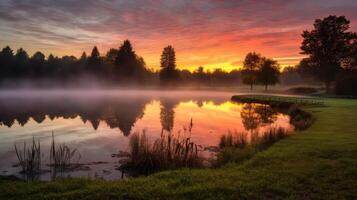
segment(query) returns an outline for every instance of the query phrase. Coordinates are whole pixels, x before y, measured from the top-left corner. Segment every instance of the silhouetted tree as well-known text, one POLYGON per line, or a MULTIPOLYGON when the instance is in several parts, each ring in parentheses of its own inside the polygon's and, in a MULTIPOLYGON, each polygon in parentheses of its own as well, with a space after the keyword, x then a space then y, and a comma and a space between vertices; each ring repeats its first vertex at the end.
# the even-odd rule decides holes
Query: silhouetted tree
POLYGON ((79 60, 80 64, 85 65, 83 64, 87 63, 87 56, 86 52, 83 52, 79 60))
POLYGON ((176 61, 175 52, 174 48, 170 45, 164 48, 162 53, 160 62, 161 64, 160 76, 160 80, 165 81, 173 80, 177 80, 178 78, 178 73, 176 69, 176 61))
POLYGON ((342 68, 341 64, 349 56, 351 40, 354 38, 354 33, 348 31, 350 22, 343 16, 329 16, 323 19, 316 19, 314 25, 314 29, 310 31, 304 31, 302 35, 303 39, 301 46, 302 53, 309 56, 308 58, 303 60, 301 64, 305 71, 312 73, 315 78, 325 83, 327 91, 330 91, 330 85, 335 79, 337 74, 342 68))
POLYGON ((115 64, 116 62, 117 57, 119 52, 119 50, 114 48, 112 48, 107 52, 106 57, 106 61, 111 64, 115 64))
POLYGON ((279 70, 279 66, 277 62, 271 59, 264 58, 266 59, 263 59, 260 69, 257 74, 257 82, 260 84, 265 86, 265 90, 267 91, 268 87, 268 85, 274 85, 279 82, 280 71, 279 70))
POLYGON ((257 77, 257 73, 262 62, 262 58, 260 55, 260 54, 253 52, 247 54, 243 63, 242 78, 243 83, 246 84, 250 85, 250 89, 252 90, 253 89, 253 85, 256 83, 257 77))
POLYGON ((1 74, 3 78, 8 76, 11 72, 13 64, 13 59, 14 55, 13 54, 13 50, 8 46, 4 47, 0 53, 0 68, 1 74))
POLYGON ((88 65, 90 68, 91 69, 96 69, 101 63, 100 53, 99 52, 97 47, 95 46, 92 50, 90 57, 88 57, 88 65))
POLYGON ((125 40, 119 49, 115 61, 116 67, 118 72, 120 76, 128 78, 128 77, 132 77, 135 75, 140 76, 144 69, 144 64, 140 58, 136 55, 129 40, 125 40))
POLYGON ((24 76, 28 75, 29 67, 28 65, 29 61, 29 57, 27 53, 24 49, 20 48, 21 49, 18 49, 15 55, 15 60, 14 73, 14 77, 24 76))
POLYGON ((45 55, 41 52, 37 51, 30 59, 31 67, 32 71, 32 75, 35 77, 43 77, 45 74, 45 55))

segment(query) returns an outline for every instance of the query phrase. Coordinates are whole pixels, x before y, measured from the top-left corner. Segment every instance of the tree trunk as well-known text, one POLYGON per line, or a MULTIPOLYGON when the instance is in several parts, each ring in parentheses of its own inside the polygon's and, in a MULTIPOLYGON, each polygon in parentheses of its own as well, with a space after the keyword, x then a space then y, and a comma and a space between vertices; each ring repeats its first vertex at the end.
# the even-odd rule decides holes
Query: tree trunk
POLYGON ((253 90, 253 84, 250 84, 250 90, 253 90))
POLYGON ((269 90, 268 89, 268 85, 265 85, 265 91, 269 90))

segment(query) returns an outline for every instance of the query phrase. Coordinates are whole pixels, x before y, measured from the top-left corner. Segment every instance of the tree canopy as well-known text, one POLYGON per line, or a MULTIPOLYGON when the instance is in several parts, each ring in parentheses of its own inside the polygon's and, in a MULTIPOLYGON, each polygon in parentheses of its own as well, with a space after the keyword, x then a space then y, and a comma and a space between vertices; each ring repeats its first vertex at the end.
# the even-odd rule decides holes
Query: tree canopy
POLYGON ((353 42, 356 38, 356 34, 348 31, 350 22, 343 16, 329 16, 323 19, 316 19, 314 25, 314 29, 310 31, 305 30, 302 34, 303 40, 301 46, 302 54, 308 55, 308 58, 303 59, 301 62, 301 68, 307 73, 309 73, 319 80, 325 83, 327 90, 329 90, 331 82, 335 81, 338 72, 342 69, 344 61, 349 60, 353 42))
POLYGON ((265 86, 265 90, 267 90, 269 85, 274 85, 278 83, 279 83, 279 77, 280 75, 279 66, 277 62, 277 61, 270 59, 264 58, 262 62, 261 67, 257 74, 257 79, 258 83, 265 86))
POLYGON ((262 58, 260 54, 253 52, 251 52, 247 54, 243 63, 242 78, 244 84, 246 84, 250 85, 251 90, 253 89, 253 85, 256 84, 257 75, 257 71, 258 72, 262 62, 262 58))
POLYGON ((160 74, 160 80, 162 81, 177 80, 178 78, 178 76, 176 68, 176 57, 174 48, 170 45, 166 47, 163 50, 160 61, 161 65, 159 66, 161 67, 160 74))

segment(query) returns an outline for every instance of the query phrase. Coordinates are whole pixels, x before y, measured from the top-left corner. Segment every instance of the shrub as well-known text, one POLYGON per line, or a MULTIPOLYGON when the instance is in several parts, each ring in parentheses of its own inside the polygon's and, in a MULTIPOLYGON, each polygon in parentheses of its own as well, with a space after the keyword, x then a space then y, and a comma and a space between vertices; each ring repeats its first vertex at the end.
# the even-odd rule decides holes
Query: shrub
POLYGON ((294 87, 289 89, 288 88, 288 92, 294 94, 311 94, 316 93, 319 91, 315 88, 309 87, 294 87))
POLYGON ((349 70, 351 71, 347 71, 340 74, 337 78, 335 86, 335 91, 337 95, 338 95, 357 96, 357 70, 349 70))

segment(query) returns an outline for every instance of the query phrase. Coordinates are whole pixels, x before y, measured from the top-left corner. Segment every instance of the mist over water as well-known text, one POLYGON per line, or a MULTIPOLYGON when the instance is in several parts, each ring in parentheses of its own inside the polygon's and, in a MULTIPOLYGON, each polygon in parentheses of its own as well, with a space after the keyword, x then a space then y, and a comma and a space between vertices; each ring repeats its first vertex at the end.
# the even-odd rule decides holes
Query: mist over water
MULTIPOLYGON (((50 144, 52 131, 54 132, 57 143, 64 143, 77 149, 81 156, 78 162, 88 164, 90 170, 73 172, 66 174, 73 177, 88 176, 93 177, 98 176, 108 179, 116 179, 121 177, 121 173, 115 169, 119 164, 118 159, 111 155, 122 151, 128 151, 128 139, 131 134, 145 130, 151 141, 159 137, 162 130, 166 132, 178 133, 188 126, 192 118, 193 123, 192 138, 196 143, 204 147, 217 146, 221 135, 231 131, 262 131, 268 128, 277 126, 290 129, 289 116, 272 110, 267 106, 255 104, 239 104, 230 101, 231 92, 188 91, 130 90, 58 90, 9 90, 0 92, 0 171, 2 175, 18 174, 19 168, 11 166, 18 162, 14 150, 14 144, 22 145, 24 141, 30 142, 33 136, 41 142, 42 151, 47 154, 50 144), (99 161, 103 164, 92 164, 99 161)), ((50 180, 50 174, 42 174, 40 180, 50 180)), ((49 157, 44 155, 43 162, 48 163, 49 157)))

